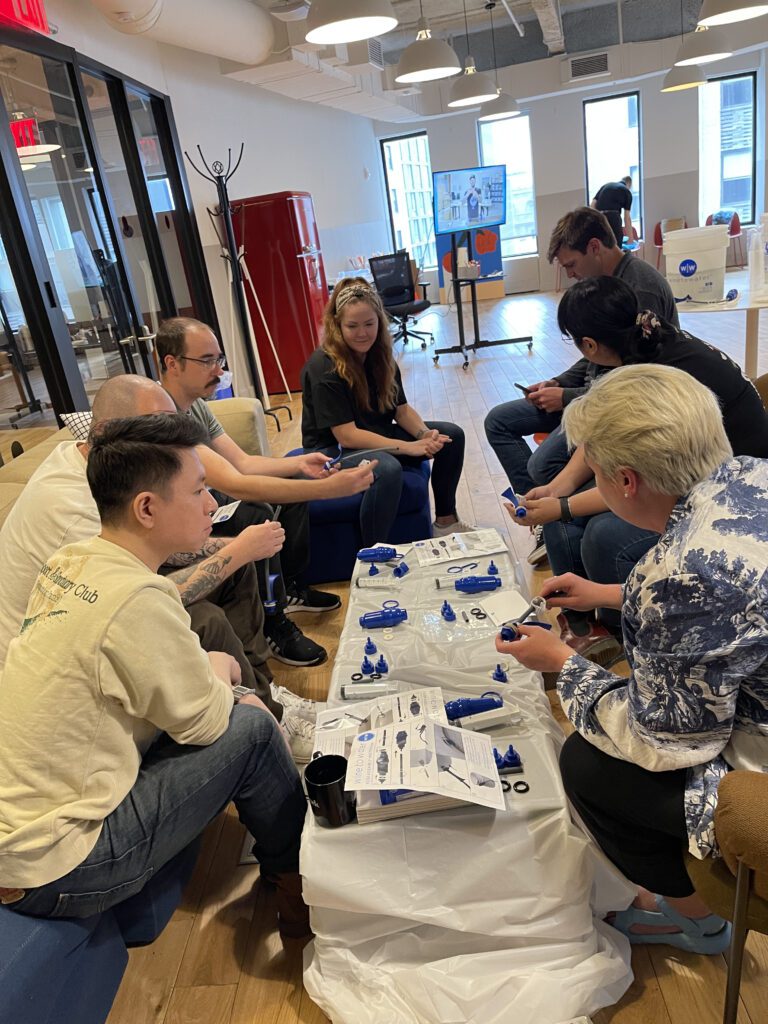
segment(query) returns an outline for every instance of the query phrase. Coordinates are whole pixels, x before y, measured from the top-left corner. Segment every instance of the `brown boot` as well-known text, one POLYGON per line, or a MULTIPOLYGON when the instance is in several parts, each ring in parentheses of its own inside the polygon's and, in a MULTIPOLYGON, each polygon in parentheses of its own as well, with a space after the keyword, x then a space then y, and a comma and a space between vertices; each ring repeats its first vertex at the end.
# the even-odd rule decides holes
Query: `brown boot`
POLYGON ((263 882, 275 887, 278 913, 278 930, 283 939, 302 939, 307 943, 313 936, 309 920, 309 911, 302 897, 302 878, 299 872, 262 874, 263 882))

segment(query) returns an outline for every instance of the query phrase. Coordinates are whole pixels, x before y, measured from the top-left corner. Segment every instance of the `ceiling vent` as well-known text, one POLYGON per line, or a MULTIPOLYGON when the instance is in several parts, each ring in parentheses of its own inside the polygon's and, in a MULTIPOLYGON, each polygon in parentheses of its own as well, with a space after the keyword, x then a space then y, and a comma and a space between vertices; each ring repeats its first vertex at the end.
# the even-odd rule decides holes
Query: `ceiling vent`
POLYGON ((381 43, 376 37, 363 41, 337 45, 336 50, 340 64, 344 66, 345 70, 352 72, 367 73, 374 69, 381 71, 385 68, 381 43))
POLYGON ((590 78, 610 76, 609 55, 607 51, 583 56, 564 59, 561 63, 561 79, 563 83, 567 83, 590 78))

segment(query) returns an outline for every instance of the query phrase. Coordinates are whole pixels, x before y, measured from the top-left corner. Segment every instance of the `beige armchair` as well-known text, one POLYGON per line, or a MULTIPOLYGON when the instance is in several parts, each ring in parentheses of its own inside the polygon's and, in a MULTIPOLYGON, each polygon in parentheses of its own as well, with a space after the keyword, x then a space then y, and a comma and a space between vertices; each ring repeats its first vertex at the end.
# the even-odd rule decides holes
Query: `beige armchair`
POLYGON ((723 1024, 736 1024, 744 947, 749 929, 768 934, 768 774, 734 770, 724 778, 719 787, 715 821, 715 835, 724 857, 716 859, 709 857, 702 861, 690 856, 686 857, 686 867, 697 891, 713 912, 733 922, 723 1020, 723 1024))

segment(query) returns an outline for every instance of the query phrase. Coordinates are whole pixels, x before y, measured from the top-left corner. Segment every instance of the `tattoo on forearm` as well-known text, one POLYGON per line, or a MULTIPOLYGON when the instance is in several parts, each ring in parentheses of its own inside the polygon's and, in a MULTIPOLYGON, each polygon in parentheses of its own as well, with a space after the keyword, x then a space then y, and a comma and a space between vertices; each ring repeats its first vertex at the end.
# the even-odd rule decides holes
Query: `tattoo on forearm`
POLYGON ((228 537, 211 538, 198 552, 182 552, 174 554, 167 559, 165 564, 171 566, 179 568, 184 568, 195 564, 217 553, 230 542, 232 538, 228 537))
POLYGON ((231 555, 213 555, 204 561, 192 566, 170 574, 168 578, 174 582, 178 589, 184 606, 188 606, 204 598, 223 582, 227 579, 231 572, 228 567, 232 561, 231 555))

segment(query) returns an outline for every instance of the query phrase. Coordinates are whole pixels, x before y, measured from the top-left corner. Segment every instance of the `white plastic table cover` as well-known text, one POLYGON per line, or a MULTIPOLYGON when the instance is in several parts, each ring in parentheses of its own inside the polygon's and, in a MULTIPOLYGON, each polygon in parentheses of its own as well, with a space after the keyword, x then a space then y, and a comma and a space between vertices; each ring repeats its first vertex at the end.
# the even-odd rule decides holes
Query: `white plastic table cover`
MULTIPOLYGON (((452 629, 440 630, 435 618, 446 595, 433 581, 447 566, 414 569, 399 582, 382 566, 382 590, 350 588, 350 603, 331 683, 329 703, 339 703, 339 688, 360 665, 367 634, 383 649, 399 687, 441 685, 447 698, 495 689, 524 711, 522 723, 492 732, 495 745, 503 749, 518 736, 532 742, 550 770, 549 800, 525 802, 525 796, 508 793, 506 814, 470 807, 333 830, 318 827, 309 813, 302 838, 301 871, 315 939, 305 952, 304 986, 335 1024, 510 1024, 556 1024, 616 1002, 631 983, 629 944, 625 938, 598 919, 609 910, 627 907, 635 891, 570 819, 557 768, 557 753, 563 735, 553 720, 540 675, 509 663, 507 684, 492 683, 490 673, 499 659, 492 642, 498 629, 488 619, 466 625, 459 611, 478 606, 483 595, 448 597, 458 614, 452 629), (408 621, 394 628, 391 641, 383 641, 380 630, 366 632, 358 624, 359 615, 393 598, 408 610, 408 621)), ((493 555, 505 587, 515 587, 513 564, 508 554, 493 555)), ((367 566, 359 566, 355 573, 367 577, 367 566)))

